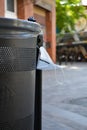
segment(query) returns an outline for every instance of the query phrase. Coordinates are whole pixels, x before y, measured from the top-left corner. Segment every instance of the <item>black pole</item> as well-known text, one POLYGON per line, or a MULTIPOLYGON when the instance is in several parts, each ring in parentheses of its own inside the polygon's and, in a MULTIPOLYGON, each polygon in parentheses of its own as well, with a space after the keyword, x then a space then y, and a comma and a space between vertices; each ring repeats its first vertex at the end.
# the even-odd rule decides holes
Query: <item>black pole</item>
POLYGON ((42 128, 42 70, 36 70, 36 80, 35 93, 35 115, 34 126, 34 130, 41 130, 42 128))

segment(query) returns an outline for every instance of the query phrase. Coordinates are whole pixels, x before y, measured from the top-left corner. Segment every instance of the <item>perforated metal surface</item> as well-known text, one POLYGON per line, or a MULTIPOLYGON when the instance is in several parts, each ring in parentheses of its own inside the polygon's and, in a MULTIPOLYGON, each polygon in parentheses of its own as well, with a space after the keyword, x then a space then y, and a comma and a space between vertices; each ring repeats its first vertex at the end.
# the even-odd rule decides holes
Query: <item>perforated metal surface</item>
POLYGON ((35 94, 36 66, 36 51, 37 41, 37 37, 41 30, 39 24, 21 20, 8 19, 4 18, 0 18, 0 130, 34 130, 34 111, 35 105, 34 107, 35 99, 35 94))
POLYGON ((0 72, 8 72, 23 71, 27 71, 35 69, 36 64, 36 60, 35 55, 36 52, 34 48, 20 48, 4 47, 0 47, 0 72))
POLYGON ((27 37, 23 38, 21 37, 15 38, 9 37, 1 38, 1 34, 0 37, 0 130, 25 130, 30 129, 28 130, 33 130, 34 114, 34 99, 35 79, 36 61, 36 42, 35 37, 27 37))

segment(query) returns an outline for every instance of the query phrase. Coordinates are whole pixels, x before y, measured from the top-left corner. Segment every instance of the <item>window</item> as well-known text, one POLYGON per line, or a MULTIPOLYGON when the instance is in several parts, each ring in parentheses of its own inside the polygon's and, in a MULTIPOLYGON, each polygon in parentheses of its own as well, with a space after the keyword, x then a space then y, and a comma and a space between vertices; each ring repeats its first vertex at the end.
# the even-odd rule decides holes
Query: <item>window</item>
POLYGON ((17 0, 5 0, 5 17, 13 18, 17 18, 17 0))
POLYGON ((7 0, 7 10, 12 12, 16 11, 14 9, 14 0, 7 0))

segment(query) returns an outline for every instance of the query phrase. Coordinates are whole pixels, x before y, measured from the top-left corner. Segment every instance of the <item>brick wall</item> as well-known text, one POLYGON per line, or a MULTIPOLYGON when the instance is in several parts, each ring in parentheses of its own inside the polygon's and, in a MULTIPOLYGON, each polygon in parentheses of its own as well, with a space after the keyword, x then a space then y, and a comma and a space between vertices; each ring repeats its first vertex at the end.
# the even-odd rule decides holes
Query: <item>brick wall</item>
POLYGON ((50 3, 51 5, 52 3, 52 7, 51 11, 50 11, 43 9, 42 9, 39 7, 34 6, 34 15, 37 20, 37 22, 38 22, 42 25, 44 26, 44 40, 46 43, 46 48, 53 61, 56 62, 56 23, 55 8, 55 2, 52 1, 54 0, 51 0, 50 3))
POLYGON ((5 14, 5 4, 4 0, 0 0, 0 16, 4 16, 5 14))
POLYGON ((56 21, 55 10, 55 6, 52 6, 52 10, 53 11, 49 12, 50 11, 46 12, 46 28, 47 42, 47 50, 54 62, 56 62, 56 21))
POLYGON ((31 0, 17 0, 18 9, 17 7, 18 13, 18 18, 22 19, 26 19, 30 17, 31 16, 33 16, 33 2, 32 4, 31 0))
MULTIPOLYGON (((56 61, 56 27, 55 20, 56 22, 55 18, 56 20, 55 13, 55 1, 53 0, 40 0, 38 1, 43 1, 48 3, 49 6, 50 4, 51 10, 48 11, 47 9, 43 7, 43 8, 34 4, 34 2, 33 4, 34 0, 17 0, 17 14, 18 18, 23 19, 28 19, 30 16, 34 16, 36 18, 37 22, 41 24, 43 28, 44 32, 44 40, 46 43, 47 50, 54 62, 56 61)), ((5 16, 5 0, 0 0, 0 16, 5 16)))

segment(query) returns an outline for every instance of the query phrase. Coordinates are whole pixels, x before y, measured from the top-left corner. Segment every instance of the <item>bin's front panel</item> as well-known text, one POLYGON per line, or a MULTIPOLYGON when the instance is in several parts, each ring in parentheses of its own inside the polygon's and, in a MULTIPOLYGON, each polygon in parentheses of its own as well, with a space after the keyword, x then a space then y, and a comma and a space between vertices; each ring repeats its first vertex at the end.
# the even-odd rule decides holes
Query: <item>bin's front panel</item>
POLYGON ((34 37, 30 38, 21 39, 23 38, 16 39, 6 38, 0 38, 0 129, 7 130, 33 130, 34 122, 34 105, 35 87, 35 78, 36 60, 36 38, 34 37))

